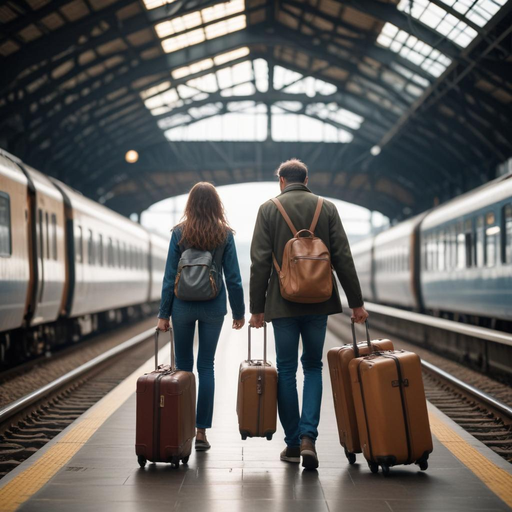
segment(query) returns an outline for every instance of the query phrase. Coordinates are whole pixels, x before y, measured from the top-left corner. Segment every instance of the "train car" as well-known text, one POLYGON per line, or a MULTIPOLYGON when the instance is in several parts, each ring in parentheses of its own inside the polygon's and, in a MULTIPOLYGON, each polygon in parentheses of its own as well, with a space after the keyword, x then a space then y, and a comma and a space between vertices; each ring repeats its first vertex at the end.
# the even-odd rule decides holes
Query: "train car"
POLYGON ((373 249, 374 237, 368 237, 354 244, 351 248, 351 250, 363 295, 364 300, 372 302, 375 301, 375 296, 373 284, 374 269, 373 268, 373 249))
MULTIPOLYGON (((0 332, 19 328, 23 325, 28 306, 30 277, 30 257, 28 215, 28 180, 19 166, 4 153, 0 151, 0 295, 0 332)), ((1 348, 3 352, 7 347, 2 343, 1 348)))
POLYGON ((150 261, 149 266, 151 274, 150 281, 149 302, 159 301, 161 297, 161 292, 167 256, 169 241, 161 236, 154 233, 150 233, 150 261))
POLYGON ((130 306, 147 303, 150 286, 149 257, 149 234, 145 229, 119 214, 89 199, 57 180, 52 180, 62 193, 65 205, 66 225, 66 248, 69 265, 69 281, 65 309, 66 316, 72 318, 86 316, 94 325, 87 327, 84 321, 80 330, 93 329, 98 318, 92 314, 108 311, 109 312, 130 306))
POLYGON ((374 240, 373 251, 374 277, 374 292, 375 301, 382 304, 396 305, 415 310, 420 310, 421 302, 418 292, 417 274, 418 264, 416 247, 418 229, 424 215, 419 215, 401 223, 377 235, 374 240))
POLYGON ((512 322, 512 177, 498 179, 437 208, 427 215, 421 226, 421 291, 425 309, 436 312, 451 312, 512 322))

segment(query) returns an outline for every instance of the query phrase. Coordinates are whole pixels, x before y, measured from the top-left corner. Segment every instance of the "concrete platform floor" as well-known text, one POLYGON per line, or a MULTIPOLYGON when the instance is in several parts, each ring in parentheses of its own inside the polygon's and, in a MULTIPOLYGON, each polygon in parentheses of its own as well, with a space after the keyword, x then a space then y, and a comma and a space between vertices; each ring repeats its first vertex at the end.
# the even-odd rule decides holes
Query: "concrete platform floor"
MULTIPOLYGON (((261 439, 241 440, 238 433, 235 406, 238 365, 246 356, 248 331, 234 332, 227 321, 218 347, 216 368, 217 386, 213 429, 208 432, 212 448, 208 453, 193 453, 188 465, 175 469, 165 464, 148 464, 145 469, 139 469, 134 451, 135 395, 131 395, 97 430, 83 447, 55 473, 52 479, 19 507, 22 512, 150 512, 169 511, 190 512, 313 512, 335 511, 366 512, 464 512, 471 511, 502 512, 511 509, 435 437, 429 470, 421 473, 416 466, 400 466, 392 469, 389 477, 371 474, 361 454, 355 466, 349 466, 339 444, 327 366, 324 373, 324 396, 318 444, 320 467, 318 471, 303 471, 300 466, 283 463, 279 459, 279 454, 284 445, 281 427, 271 442, 261 439)), ((254 333, 253 357, 259 357, 262 331, 254 333)), ((272 330, 269 325, 269 359, 275 361, 272 330)), ((328 332, 325 351, 341 343, 328 332)), ((485 454, 490 452, 471 437, 468 444, 485 454)), ((461 433, 447 418, 444 425, 461 433)), ((47 447, 37 458, 42 461, 51 447, 47 447)), ((21 467, 8 480, 15 478, 24 471, 21 467)), ((53 443, 62 442, 63 432, 53 443)))

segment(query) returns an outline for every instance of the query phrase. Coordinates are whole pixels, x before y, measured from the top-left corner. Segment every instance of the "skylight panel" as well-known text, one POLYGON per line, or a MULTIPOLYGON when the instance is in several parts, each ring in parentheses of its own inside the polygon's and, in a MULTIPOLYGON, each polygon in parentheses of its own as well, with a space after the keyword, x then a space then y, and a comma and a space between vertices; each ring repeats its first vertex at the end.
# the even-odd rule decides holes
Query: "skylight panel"
POLYGON ((148 98, 164 91, 170 88, 171 87, 171 83, 170 81, 166 81, 161 84, 158 85, 145 90, 140 93, 141 98, 144 100, 148 98))
POLYGON ((451 63, 451 59, 429 45, 419 40, 415 37, 387 22, 383 28, 377 39, 377 43, 387 48, 419 66, 436 77, 441 75, 451 63))
POLYGON ((250 51, 248 47, 243 47, 232 51, 218 55, 218 56, 214 57, 214 61, 215 65, 219 66, 231 61, 239 59, 249 55, 250 51))
POLYGON ((355 130, 359 129, 364 119, 363 117, 348 110, 341 108, 335 103, 324 104, 324 103, 309 104, 306 110, 306 114, 315 115, 323 119, 329 119, 339 124, 342 124, 355 130))
POLYGON ((162 46, 165 52, 169 53, 202 42, 207 39, 213 39, 245 28, 246 24, 246 15, 233 16, 245 10, 245 0, 233 0, 222 3, 159 23, 155 25, 155 29, 158 35, 162 39, 162 46), (211 23, 227 17, 228 19, 215 23, 211 23))
POLYGON ((266 60, 262 59, 256 59, 253 63, 255 78, 256 87, 258 91, 264 93, 268 91, 269 78, 268 73, 268 64, 266 60))
POLYGON ((168 106, 172 107, 179 99, 178 95, 175 89, 170 90, 165 92, 158 95, 152 97, 144 101, 146 107, 151 110, 160 107, 164 106, 168 106))
POLYGON ((151 10, 169 4, 173 3, 177 0, 144 0, 144 4, 147 10, 151 10))
POLYGON ((301 74, 287 69, 280 66, 274 66, 274 88, 277 90, 282 90, 288 93, 295 94, 305 94, 313 98, 317 94, 334 94, 338 89, 333 85, 322 80, 311 77, 305 77, 301 74))

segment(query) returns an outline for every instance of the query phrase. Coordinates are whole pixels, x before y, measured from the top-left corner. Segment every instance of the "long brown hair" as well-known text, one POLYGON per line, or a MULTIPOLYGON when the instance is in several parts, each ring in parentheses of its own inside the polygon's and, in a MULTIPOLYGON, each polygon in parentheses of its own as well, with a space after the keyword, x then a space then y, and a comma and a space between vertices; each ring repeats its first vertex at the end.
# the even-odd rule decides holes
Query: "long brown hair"
POLYGON ((177 227, 181 228, 182 234, 180 244, 186 243, 188 246, 202 250, 206 250, 210 251, 223 244, 226 240, 229 231, 233 232, 226 218, 223 204, 215 187, 211 184, 207 182, 198 182, 190 191, 185 209, 184 215, 180 223, 177 227))

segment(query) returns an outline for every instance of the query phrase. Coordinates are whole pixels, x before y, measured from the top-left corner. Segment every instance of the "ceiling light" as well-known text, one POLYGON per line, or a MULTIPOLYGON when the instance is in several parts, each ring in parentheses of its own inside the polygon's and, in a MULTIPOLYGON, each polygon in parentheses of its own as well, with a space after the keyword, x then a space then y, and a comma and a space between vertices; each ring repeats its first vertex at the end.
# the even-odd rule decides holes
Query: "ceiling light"
POLYGON ((370 151, 373 156, 378 156, 381 152, 381 147, 377 145, 376 145, 372 147, 370 151))
POLYGON ((125 158, 126 162, 131 163, 135 163, 138 161, 139 157, 139 155, 137 151, 133 150, 130 150, 126 153, 125 158))

